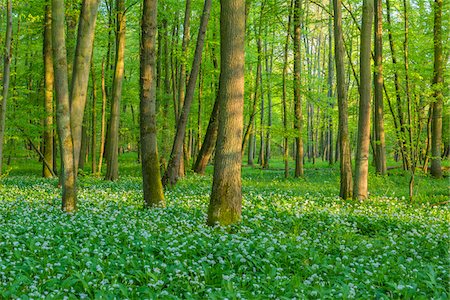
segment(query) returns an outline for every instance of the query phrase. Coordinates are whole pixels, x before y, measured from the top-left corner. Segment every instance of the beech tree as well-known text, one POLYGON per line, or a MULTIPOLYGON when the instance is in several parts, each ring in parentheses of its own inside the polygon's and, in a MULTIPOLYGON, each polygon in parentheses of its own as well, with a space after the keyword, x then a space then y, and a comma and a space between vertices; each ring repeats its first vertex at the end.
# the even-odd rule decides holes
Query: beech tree
POLYGON ((354 192, 353 197, 362 200, 368 198, 368 166, 369 156, 370 134, 370 108, 372 83, 371 80, 371 39, 373 15, 374 6, 373 4, 374 0, 364 0, 363 4, 363 8, 361 32, 360 55, 360 101, 359 108, 358 131, 354 188, 354 192))
POLYGON ((114 74, 112 86, 112 95, 110 117, 108 136, 107 162, 107 170, 105 179, 113 181, 118 179, 118 157, 120 110, 120 102, 122 95, 122 87, 124 75, 125 38, 126 23, 125 8, 125 4, 124 0, 116 0, 116 22, 117 26, 116 35, 116 50, 114 74))
POLYGON ((244 71, 245 23, 245 3, 241 0, 221 0, 220 25, 221 54, 220 67, 221 65, 219 99, 219 121, 212 190, 208 212, 207 224, 212 225, 218 223, 222 225, 229 225, 241 220, 242 199, 241 166, 242 156, 241 152, 242 144, 244 87, 244 71))
POLYGON ((443 84, 443 64, 442 41, 442 12, 443 0, 435 0, 434 5, 434 72, 433 81, 434 95, 432 123, 431 132, 432 130, 432 149, 431 174, 437 178, 442 178, 441 159, 442 129, 443 92, 442 94, 443 84))
POLYGON ((353 182, 352 175, 351 154, 348 127, 348 112, 347 89, 345 80, 344 49, 344 45, 342 27, 342 8, 341 0, 333 0, 334 16, 334 28, 335 50, 336 75, 337 87, 337 93, 339 116, 339 149, 340 171, 340 197, 344 199, 352 198, 353 194, 353 182))
POLYGON ((62 209, 67 212, 74 212, 76 209, 76 191, 77 161, 79 157, 75 151, 81 147, 81 127, 83 120, 84 112, 84 108, 86 101, 87 83, 89 76, 90 61, 92 52, 94 32, 96 19, 96 14, 99 2, 98 0, 84 0, 82 6, 80 14, 80 22, 78 28, 78 35, 72 76, 71 91, 69 95, 66 46, 64 24, 65 17, 64 12, 64 4, 62 1, 52 0, 52 39, 55 80, 55 88, 57 100, 57 121, 61 152, 62 168, 61 176, 62 192, 62 209))
POLYGON ((157 0, 144 0, 141 27, 142 32, 140 58, 140 122, 141 150, 142 170, 144 199, 147 207, 161 207, 165 206, 164 197, 161 180, 158 155, 156 127, 156 70, 155 66, 156 56, 157 7, 157 0))

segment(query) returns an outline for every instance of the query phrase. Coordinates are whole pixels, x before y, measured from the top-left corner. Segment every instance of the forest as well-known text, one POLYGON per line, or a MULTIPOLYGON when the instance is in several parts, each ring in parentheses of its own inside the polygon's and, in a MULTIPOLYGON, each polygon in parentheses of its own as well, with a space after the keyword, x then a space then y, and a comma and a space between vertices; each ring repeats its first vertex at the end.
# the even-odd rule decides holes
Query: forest
POLYGON ((450 96, 450 1, 436 0, 0 0, 0 32, 0 230, 0 299, 450 299, 450 96))

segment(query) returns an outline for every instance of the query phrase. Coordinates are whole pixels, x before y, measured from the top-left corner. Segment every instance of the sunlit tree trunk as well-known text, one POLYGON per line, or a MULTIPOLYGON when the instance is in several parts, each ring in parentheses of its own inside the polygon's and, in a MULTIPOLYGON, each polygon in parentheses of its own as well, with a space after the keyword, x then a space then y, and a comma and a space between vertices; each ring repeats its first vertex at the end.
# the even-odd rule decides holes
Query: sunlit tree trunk
POLYGON ((161 181, 159 164, 157 143, 156 112, 156 70, 155 66, 156 56, 157 7, 157 0, 144 0, 142 19, 142 34, 140 60, 140 126, 141 146, 142 166, 143 184, 144 198, 146 207, 165 207, 163 190, 161 181))
POLYGON ((107 151, 107 170, 105 179, 114 181, 118 179, 118 154, 119 132, 120 110, 120 102, 122 95, 122 86, 124 75, 124 65, 125 43, 126 18, 125 15, 125 5, 124 0, 116 0, 117 18, 116 49, 116 58, 114 75, 110 118, 107 145, 109 149, 107 151))
POLYGON ((62 169, 60 182, 62 186, 62 209, 68 213, 76 211, 76 178, 74 160, 73 142, 71 129, 69 96, 67 66, 65 42, 64 11, 64 5, 63 1, 57 0, 52 0, 52 39, 55 82, 55 88, 57 103, 57 121, 61 153, 62 169))
POLYGON ((442 42, 442 12, 443 0, 435 0, 434 7, 434 75, 433 80, 434 92, 433 113, 431 130, 432 132, 432 148, 431 175, 437 178, 442 178, 441 159, 442 129, 443 91, 442 93, 443 85, 443 65, 442 42))
POLYGON ((87 96, 87 92, 90 70, 92 52, 97 14, 99 4, 100 0, 84 0, 82 4, 79 21, 77 41, 73 69, 70 93, 70 100, 71 126, 73 138, 74 152, 74 161, 75 173, 77 173, 82 143, 83 120, 87 96))
POLYGON ((372 86, 371 77, 371 39, 373 15, 374 5, 373 0, 364 0, 363 4, 363 8, 361 32, 360 53, 360 101, 359 108, 358 131, 356 158, 355 178, 354 187, 354 193, 353 197, 357 199, 363 200, 368 197, 368 166, 370 139, 370 113, 371 91, 372 86))
POLYGON ((336 149, 336 155, 340 162, 340 197, 344 199, 352 198, 353 193, 353 182, 352 175, 351 154, 348 127, 348 109, 347 90, 345 80, 345 73, 344 56, 345 54, 342 27, 342 19, 341 0, 333 0, 334 14, 334 29, 335 51, 337 93, 339 116, 338 141, 336 149))
POLYGON ((242 190, 241 175, 243 118, 244 96, 244 68, 245 58, 244 54, 245 42, 245 5, 243 0, 221 0, 220 22, 221 44, 221 67, 219 99, 219 125, 215 159, 213 182, 207 222, 210 226, 217 223, 221 225, 229 225, 240 221, 242 205, 242 190))
POLYGON ((50 167, 47 167, 44 163, 43 170, 43 176, 47 178, 52 177, 53 169, 53 116, 54 112, 53 103, 54 75, 53 69, 52 46, 51 39, 52 41, 51 16, 51 8, 49 4, 46 4, 45 9, 44 39, 43 44, 44 68, 44 106, 45 110, 44 127, 44 157, 50 167))

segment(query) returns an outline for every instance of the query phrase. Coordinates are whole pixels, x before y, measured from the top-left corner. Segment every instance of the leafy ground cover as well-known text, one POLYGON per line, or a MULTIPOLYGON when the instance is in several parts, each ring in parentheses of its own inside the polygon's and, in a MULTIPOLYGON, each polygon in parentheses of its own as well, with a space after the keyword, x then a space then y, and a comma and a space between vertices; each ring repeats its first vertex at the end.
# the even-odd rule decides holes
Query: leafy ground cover
MULTIPOLYGON (((275 163, 275 170, 264 171, 257 169, 244 168, 244 188, 243 219, 242 224, 228 228, 210 228, 205 225, 205 215, 210 193, 211 175, 201 177, 192 174, 166 193, 167 209, 145 210, 142 206, 141 178, 128 175, 113 183, 86 176, 80 178, 78 214, 66 215, 60 211, 60 198, 56 180, 46 180, 35 176, 11 175, 0 180, 0 298, 36 299, 40 298, 167 299, 188 298, 207 299, 343 299, 360 298, 449 299, 449 206, 432 204, 448 199, 448 179, 433 180, 422 175, 417 180, 417 202, 407 202, 407 176, 371 177, 371 198, 363 203, 338 199, 338 169, 323 166, 319 168, 311 166, 306 171, 306 179, 285 179, 275 163)), ((129 174, 139 174, 139 167, 128 162, 129 174)))

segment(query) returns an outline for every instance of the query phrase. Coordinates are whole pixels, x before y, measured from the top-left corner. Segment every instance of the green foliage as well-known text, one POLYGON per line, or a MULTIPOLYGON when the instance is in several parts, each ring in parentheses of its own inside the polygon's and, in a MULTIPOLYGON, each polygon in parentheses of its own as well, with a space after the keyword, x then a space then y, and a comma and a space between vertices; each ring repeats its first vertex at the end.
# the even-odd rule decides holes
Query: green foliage
MULTIPOLYGON (((205 225, 212 176, 191 175, 166 192, 167 208, 151 210, 143 209, 141 181, 139 177, 126 176, 114 183, 81 176, 79 187, 79 210, 75 216, 60 212, 60 196, 56 181, 27 176, 13 176, 0 180, 0 275, 1 281, 0 298, 60 298, 67 296, 72 299, 91 298, 210 299, 327 298, 339 299, 362 298, 424 298, 447 299, 449 294, 448 220, 450 216, 449 206, 433 206, 427 202, 412 205, 405 200, 407 176, 372 177, 370 198, 367 202, 344 201, 337 198, 338 186, 338 169, 307 166, 305 179, 284 179, 282 171, 244 168, 243 192, 244 196, 242 222, 232 228, 210 228, 205 225)), ((438 192, 446 196, 447 182, 418 176, 423 184, 419 193, 429 201, 439 201, 438 192)), ((122 163, 126 173, 138 174, 139 166, 129 154, 122 163)), ((277 168, 283 164, 280 160, 272 164, 277 168)))

